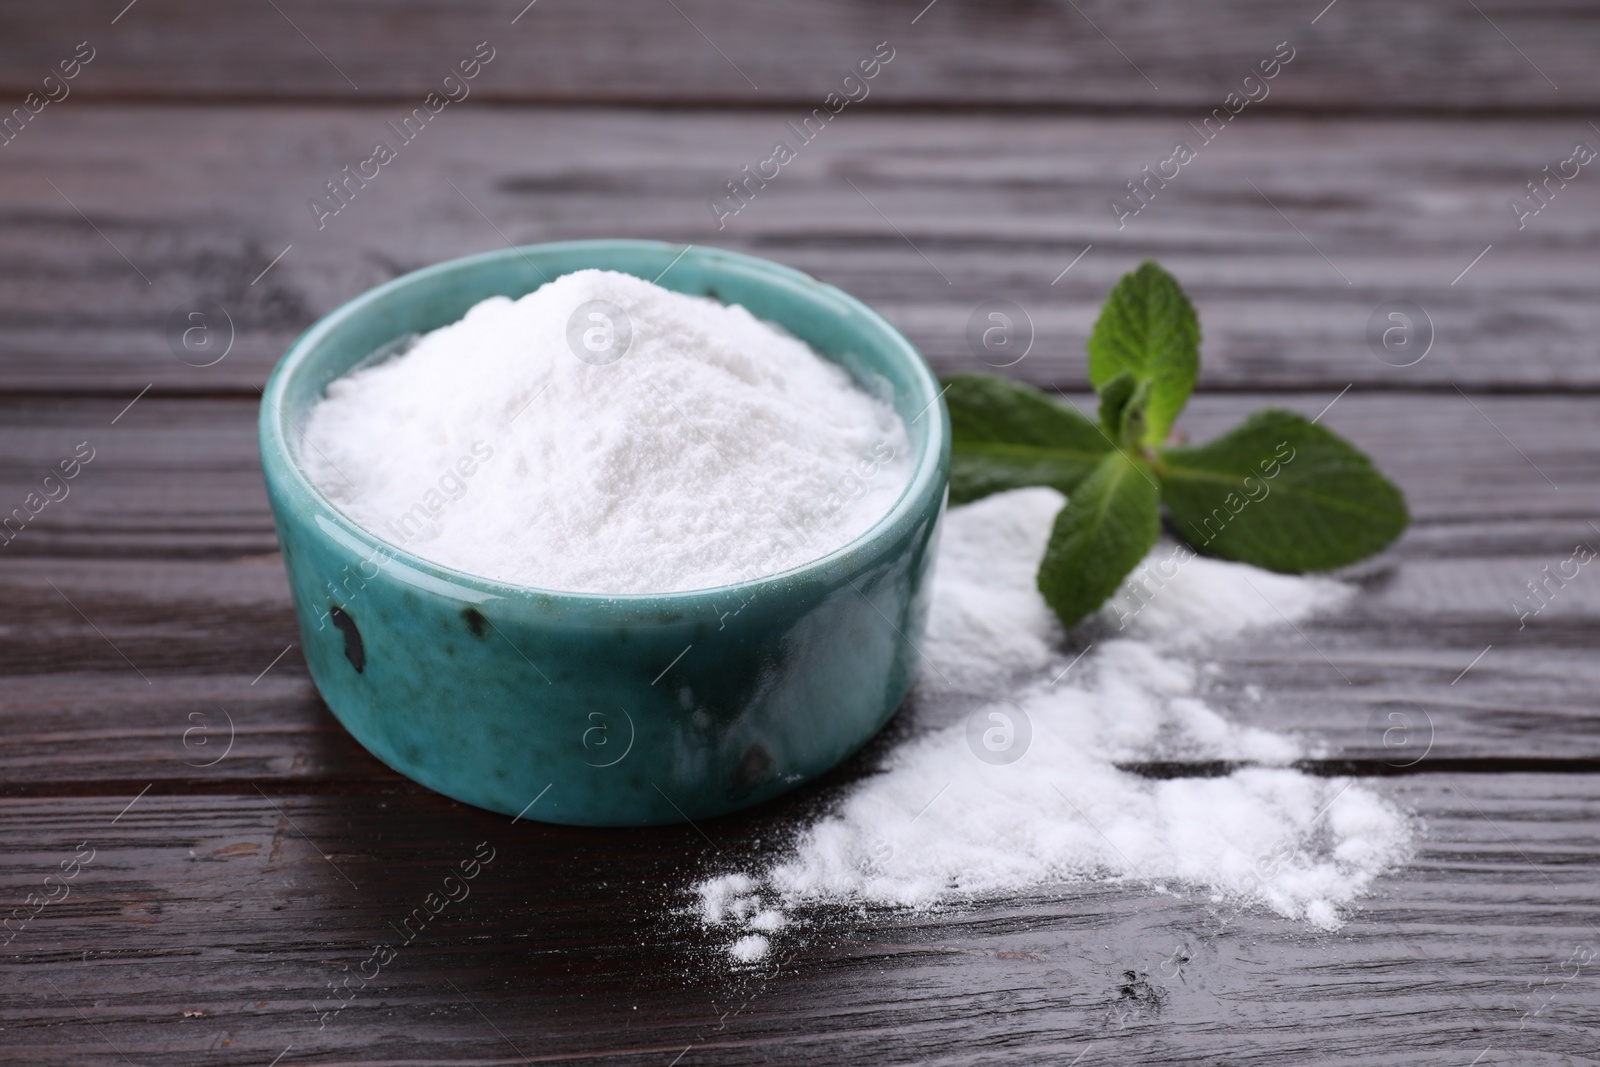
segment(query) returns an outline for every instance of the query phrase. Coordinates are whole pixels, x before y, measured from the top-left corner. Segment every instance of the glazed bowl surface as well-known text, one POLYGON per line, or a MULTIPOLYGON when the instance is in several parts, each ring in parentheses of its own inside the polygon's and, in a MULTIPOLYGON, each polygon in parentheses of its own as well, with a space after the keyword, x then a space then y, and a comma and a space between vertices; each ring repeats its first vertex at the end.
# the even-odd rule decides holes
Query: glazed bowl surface
POLYGON ((909 341, 863 303, 796 270, 738 253, 644 241, 606 239, 512 248, 441 263, 392 280, 344 304, 310 328, 284 355, 265 387, 259 423, 262 465, 312 680, 334 715, 377 759, 429 788, 470 804, 522 818, 578 825, 649 825, 711 817, 761 802, 826 772, 864 744, 890 718, 908 690, 919 657, 950 461, 950 427, 938 382, 909 341), (521 297, 556 276, 587 268, 616 270, 745 308, 787 330, 848 370, 859 386, 891 403, 906 423, 914 459, 910 483, 893 508, 862 536, 823 557, 738 585, 660 594, 610 595, 562 592, 501 583, 429 562, 353 523, 309 480, 300 462, 301 428, 329 383, 406 337, 450 324, 487 296, 521 297))

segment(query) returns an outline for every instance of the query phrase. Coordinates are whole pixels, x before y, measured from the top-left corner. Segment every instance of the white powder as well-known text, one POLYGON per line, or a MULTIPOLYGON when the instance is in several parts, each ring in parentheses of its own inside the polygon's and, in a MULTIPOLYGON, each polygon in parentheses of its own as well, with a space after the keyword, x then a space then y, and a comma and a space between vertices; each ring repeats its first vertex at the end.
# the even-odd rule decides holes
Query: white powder
POLYGON ((745 963, 754 963, 766 957, 770 950, 770 943, 768 938, 760 934, 749 934, 739 938, 729 947, 729 953, 735 960, 745 963))
POLYGON ((1337 608, 1351 595, 1348 587, 1328 579, 1287 577, 1158 545, 1144 565, 1155 575, 1136 598, 1130 586, 1077 635, 1091 644, 1080 660, 1034 586, 1037 565, 1063 497, 1049 488, 1000 494, 949 512, 942 538, 932 609, 917 686, 915 737, 888 756, 883 772, 857 785, 831 814, 802 831, 794 847, 757 873, 729 873, 699 885, 699 916, 708 926, 730 932, 730 957, 744 964, 764 958, 785 918, 800 904, 835 903, 923 909, 1018 893, 1034 887, 1095 880, 1194 892, 1228 907, 1261 907, 1324 930, 1341 925, 1340 910, 1367 890, 1376 876, 1407 857, 1412 829, 1399 810, 1362 784, 1307 776, 1283 765, 1305 754, 1294 738, 1230 722, 1196 695, 1203 642, 1337 608), (1222 777, 1155 780, 1120 770, 1114 764, 1158 760, 1240 760, 1261 764, 1222 777))
POLYGON ((515 301, 497 296, 474 306, 461 321, 423 336, 406 353, 333 382, 308 419, 301 459, 312 481, 359 525, 433 562, 507 582, 563 591, 606 593, 668 592, 717 586, 773 574, 825 555, 859 536, 890 510, 908 483, 913 464, 904 424, 888 404, 863 392, 842 368, 738 306, 677 294, 628 275, 590 270, 566 275, 515 301))

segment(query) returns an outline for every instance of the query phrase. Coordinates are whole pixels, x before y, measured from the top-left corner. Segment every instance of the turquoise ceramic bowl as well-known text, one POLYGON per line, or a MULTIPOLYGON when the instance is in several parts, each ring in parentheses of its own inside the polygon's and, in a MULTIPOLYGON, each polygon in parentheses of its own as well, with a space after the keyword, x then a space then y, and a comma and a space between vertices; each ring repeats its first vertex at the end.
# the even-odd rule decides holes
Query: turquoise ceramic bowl
POLYGON ((607 239, 540 245, 457 259, 397 278, 345 304, 316 324, 290 348, 266 386, 259 425, 263 469, 312 679, 335 716, 371 753, 404 775, 458 800, 510 815, 572 825, 646 825, 710 817, 763 801, 828 771, 867 741, 890 718, 910 686, 924 625, 949 466, 950 426, 937 381, 911 344, 875 312, 843 292, 792 269, 729 251, 607 239), (785 328, 849 370, 862 387, 889 400, 907 423, 916 462, 909 486, 890 512, 864 535, 836 552, 773 576, 738 585, 658 595, 581 595, 501 583, 427 562, 353 524, 308 480, 297 459, 298 429, 329 383, 398 338, 448 325, 491 294, 520 297, 550 278, 584 268, 613 269, 737 305, 785 328))

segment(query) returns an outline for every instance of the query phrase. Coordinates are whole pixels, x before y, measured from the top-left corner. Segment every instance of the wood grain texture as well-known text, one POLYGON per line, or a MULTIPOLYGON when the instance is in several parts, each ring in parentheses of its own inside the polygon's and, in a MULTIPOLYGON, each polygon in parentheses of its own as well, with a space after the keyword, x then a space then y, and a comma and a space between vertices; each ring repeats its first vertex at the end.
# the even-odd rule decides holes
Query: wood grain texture
POLYGON ((602 5, 575 0, 437 0, 391 4, 291 1, 220 6, 197 0, 142 0, 111 23, 123 5, 64 0, 45 19, 25 4, 0 7, 0 86, 20 97, 86 38, 98 51, 74 89, 84 97, 309 99, 422 98, 480 41, 491 41, 497 56, 474 87, 487 100, 581 104, 631 102, 814 106, 882 40, 893 43, 896 58, 872 84, 871 100, 905 105, 1212 109, 1285 40, 1296 50, 1294 60, 1273 83, 1262 107, 1393 111, 1411 109, 1593 108, 1600 94, 1591 54, 1600 43, 1600 18, 1583 0, 1441 4, 1418 0, 1346 0, 1285 4, 1259 0, 1145 3, 948 0, 826 0, 754 5, 698 0, 610 0, 602 5))
POLYGON ((318 316, 380 281, 439 260, 516 243, 615 235, 727 246, 789 263, 864 298, 904 330, 940 371, 984 369, 989 356, 968 346, 967 323, 984 300, 1011 299, 1031 318, 1034 345, 1012 374, 1075 389, 1085 380, 1084 343, 1100 303, 1121 273, 1154 256, 1178 276, 1199 305, 1205 337, 1201 389, 1517 389, 1600 390, 1600 309, 1589 296, 1600 278, 1590 247, 1600 231, 1600 184, 1584 172, 1519 230, 1508 200, 1593 131, 1581 120, 1411 121, 1304 120, 1246 113, 1119 230, 1108 201, 1193 131, 1177 119, 920 116, 846 112, 720 229, 707 202, 790 131, 782 114, 482 108, 447 109, 320 230, 307 205, 343 167, 361 162, 402 112, 395 108, 230 108, 62 107, 4 149, 10 181, 0 242, 0 391, 90 391, 126 401, 150 384, 159 393, 254 392, 289 342, 318 316), (1413 300, 1431 317, 1435 342, 1422 362, 1402 368, 1377 359, 1367 341, 1368 320, 1388 300, 1413 300), (201 299, 218 302, 232 319, 234 346, 215 366, 192 367, 174 356, 168 320, 201 299))
MULTIPOLYGON (((156 780, 184 789, 218 790, 219 779, 397 783, 343 734, 314 695, 295 645, 299 639, 255 461, 254 405, 244 401, 144 399, 109 427, 114 401, 65 399, 46 409, 9 405, 0 444, 13 462, 0 482, 7 499, 21 501, 37 474, 81 439, 99 442, 68 494, 6 544, 0 586, 8 621, 0 656, 0 718, 11 742, 0 751, 0 789, 57 792, 156 780), (200 770, 231 738, 237 748, 220 771, 200 770)), ((1341 398, 1322 418, 1368 451, 1407 493, 1415 525, 1391 551, 1349 572, 1363 592, 1350 609, 1302 628, 1254 635, 1219 647, 1207 696, 1240 720, 1305 734, 1321 758, 1376 761, 1426 774, 1450 759, 1600 760, 1600 722, 1592 713, 1600 678, 1592 652, 1600 635, 1600 586, 1586 572, 1554 593, 1544 609, 1521 618, 1514 603, 1537 607, 1525 587, 1572 554, 1574 545, 1600 541, 1583 505, 1598 492, 1600 434, 1593 402, 1583 398, 1351 395, 1341 398), (1385 749, 1386 714, 1397 709, 1416 718, 1419 734, 1399 753, 1385 749)), ((1263 404, 1278 403, 1315 416, 1324 398, 1266 395, 1197 397, 1179 424, 1197 440, 1207 439, 1263 404)))
POLYGON ((1593 890, 1600 847, 1596 777, 1509 776, 1382 783, 1426 827, 1415 862, 1387 878, 1344 930, 1330 936, 1181 890, 1168 894, 1092 883, 1043 887, 1021 898, 920 914, 816 910, 780 939, 770 968, 729 971, 715 940, 684 914, 693 879, 750 862, 827 798, 820 792, 703 826, 714 847, 688 828, 600 833, 516 823, 427 795, 315 796, 287 793, 175 798, 125 796, 0 802, 6 826, 0 893, 18 899, 83 841, 96 851, 64 901, 47 906, 6 948, 0 1010, 8 1056, 20 1062, 264 1065, 291 1046, 281 1063, 631 1063, 924 1063, 1067 1062, 1092 1045, 1083 1063, 1463 1063, 1578 1064, 1594 1051, 1595 975, 1572 954, 1598 951, 1593 890), (481 841, 496 851, 465 900, 450 905, 337 1015, 328 988, 358 967, 481 841))
MULTIPOLYGON (((1556 1065, 1600 1062, 1600 716, 1600 584, 1586 571, 1525 621, 1511 601, 1582 542, 1600 542, 1598 183, 1587 167, 1520 226, 1509 201, 1598 131, 1600 14, 1579 0, 1216 2, 830 0, 739 6, 691 0, 242 3, 0 4, 0 95, 13 107, 84 39, 96 58, 0 155, 0 515, 82 442, 95 459, 0 552, 0 916, 9 915, 83 842, 95 852, 70 889, 0 947, 0 1061, 44 1065, 930 1063, 1556 1065), (1101 297, 1141 257, 1158 257, 1194 295, 1206 333, 1202 385, 1179 428, 1202 441, 1267 403, 1323 416, 1404 486, 1416 521, 1396 547, 1346 575, 1362 592, 1345 612, 1218 645, 1201 694, 1231 720, 1300 734, 1323 775, 1353 768, 1416 816, 1420 850, 1331 936, 1175 888, 1078 882, 924 914, 833 908, 803 912, 765 969, 735 969, 688 909, 697 878, 763 863, 918 727, 916 706, 833 775, 754 812, 691 827, 597 832, 518 822, 465 807, 405 781, 362 750, 324 708, 306 674, 255 456, 256 391, 287 344, 317 317, 381 280, 456 255, 517 243, 614 235, 727 246, 798 266, 876 305, 945 372, 987 369, 964 335, 980 302, 1013 300, 1032 322, 1033 348, 1005 372, 1082 397, 1085 340, 1101 297), (497 53, 471 87, 319 230, 308 204, 481 41, 497 53), (721 227, 711 203, 885 39, 896 57, 831 125, 721 227), (1110 201, 1168 155, 1280 40, 1296 50, 1265 101, 1250 106, 1119 228, 1110 201), (330 993, 482 841, 497 851, 475 883, 336 1016, 330 993), (1393 299, 1422 305, 1436 336, 1420 364, 1391 367, 1370 349, 1369 316, 1393 299), (222 305, 233 345, 220 363, 173 348, 174 320, 202 300, 222 305), (1403 745, 1385 732, 1394 710, 1409 716, 1403 745)), ((1139 767, 1146 774, 1226 773, 1226 768, 1182 764, 1139 767)))
MULTIPOLYGON (((161 782, 164 790, 218 792, 244 781, 369 782, 393 789, 398 780, 351 741, 324 708, 306 676, 286 588, 276 559, 248 565, 140 562, 84 565, 83 561, 41 559, 12 569, 1 587, 17 622, 6 645, 0 719, 9 742, 0 753, 0 794, 67 795, 161 782)), ((1365 761, 1367 774, 1430 774, 1456 770, 1494 771, 1512 760, 1563 761, 1577 769, 1600 771, 1600 725, 1592 710, 1600 673, 1592 653, 1600 627, 1600 590, 1571 584, 1552 607, 1521 629, 1509 603, 1524 574, 1538 574, 1539 557, 1461 562, 1391 561, 1375 564, 1354 607, 1289 630, 1247 634, 1209 649, 1199 695, 1233 720, 1299 736, 1316 759, 1365 761), (1389 732, 1397 720, 1410 732, 1389 732)), ((1117 636, 1113 626, 1086 629, 1085 642, 1117 636)), ((898 728, 917 720, 908 710, 898 728)))
MULTIPOLYGON (((7 557, 142 557, 235 559, 277 550, 256 453, 258 399, 145 397, 123 412, 132 396, 56 398, 49 401, 0 397, 0 516, 24 505, 49 471, 85 443, 95 451, 58 502, 48 503, 0 548, 7 557)), ((1589 525, 1600 486, 1600 405, 1585 396, 1465 396, 1455 393, 1340 393, 1337 388, 1324 393, 1200 394, 1191 400, 1175 429, 1196 443, 1218 436, 1260 407, 1275 406, 1317 417, 1361 447, 1404 490, 1416 525, 1399 549, 1410 558, 1567 555, 1577 539, 1600 537, 1589 525)), ((1082 411, 1092 411, 1092 397, 1060 393, 1082 411)))

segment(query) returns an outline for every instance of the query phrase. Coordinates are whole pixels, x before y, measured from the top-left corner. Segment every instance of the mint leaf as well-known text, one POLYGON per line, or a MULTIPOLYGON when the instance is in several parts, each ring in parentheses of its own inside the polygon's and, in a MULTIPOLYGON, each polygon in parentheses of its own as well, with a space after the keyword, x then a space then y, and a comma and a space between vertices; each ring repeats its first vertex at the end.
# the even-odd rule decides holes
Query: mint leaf
POLYGON ((1118 449, 1136 448, 1146 431, 1146 415, 1149 393, 1149 381, 1137 381, 1131 373, 1124 372, 1109 381, 1101 391, 1100 418, 1102 428, 1118 449))
POLYGON ((1408 516, 1402 492, 1378 472, 1367 457, 1339 436, 1290 412, 1270 409, 1258 412, 1226 435, 1200 447, 1172 447, 1160 451, 1157 466, 1165 502, 1182 535, 1193 545, 1221 557, 1288 573, 1334 569, 1360 560, 1389 545, 1407 525, 1408 516))
POLYGON ((947 380, 946 394, 954 432, 950 494, 957 505, 995 492, 1033 485, 1053 486, 1069 498, 1056 519, 1036 580, 1040 591, 1064 624, 1071 627, 1104 603, 1148 552, 1159 534, 1163 501, 1179 532, 1194 546, 1225 558, 1286 572, 1334 569, 1380 551, 1401 533, 1409 520, 1403 495, 1358 450, 1336 435, 1286 411, 1264 410, 1207 446, 1161 447, 1198 378, 1200 329, 1194 309, 1174 279, 1150 260, 1122 278, 1106 301, 1089 340, 1089 375, 1100 396, 1098 423, 1022 384, 991 376, 962 376, 947 380))
POLYGON ((1104 456, 1094 470, 1081 481, 1058 516, 1037 575, 1038 588, 1064 625, 1070 627, 1101 605, 1116 589, 1156 542, 1160 528, 1158 487, 1146 461, 1114 452, 1104 456))
POLYGON ((1108 297, 1088 341, 1090 382, 1100 391, 1124 371, 1149 384, 1150 395, 1143 441, 1160 445, 1191 392, 1199 371, 1200 329, 1195 311, 1176 281, 1152 261, 1146 260, 1134 271, 1124 276, 1108 297))
POLYGON ((1069 495, 1112 446, 1097 426, 1068 405, 1057 403, 1032 387, 997 376, 965 375, 947 379, 946 399, 954 432, 950 485, 951 503, 965 503, 996 492, 1027 486, 1051 486, 1069 495))

